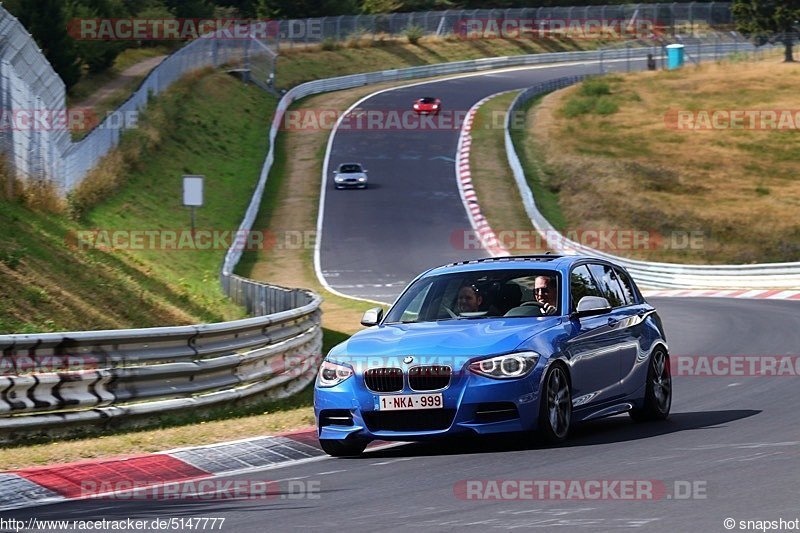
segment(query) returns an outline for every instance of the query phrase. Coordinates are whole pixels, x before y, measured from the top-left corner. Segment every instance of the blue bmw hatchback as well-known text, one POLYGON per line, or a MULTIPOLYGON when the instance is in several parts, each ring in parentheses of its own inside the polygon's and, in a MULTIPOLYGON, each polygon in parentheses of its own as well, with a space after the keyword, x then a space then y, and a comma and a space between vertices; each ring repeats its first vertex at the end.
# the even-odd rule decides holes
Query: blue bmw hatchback
POLYGON ((539 255, 492 258, 455 263, 426 271, 411 283, 385 315, 380 307, 367 311, 361 323, 369 327, 333 348, 322 363, 315 386, 315 412, 321 446, 331 456, 359 455, 371 440, 421 440, 459 433, 483 434, 536 431, 548 443, 564 442, 573 423, 628 412, 635 421, 667 419, 672 397, 670 364, 663 326, 655 308, 646 302, 625 269, 602 259, 578 256, 539 255))

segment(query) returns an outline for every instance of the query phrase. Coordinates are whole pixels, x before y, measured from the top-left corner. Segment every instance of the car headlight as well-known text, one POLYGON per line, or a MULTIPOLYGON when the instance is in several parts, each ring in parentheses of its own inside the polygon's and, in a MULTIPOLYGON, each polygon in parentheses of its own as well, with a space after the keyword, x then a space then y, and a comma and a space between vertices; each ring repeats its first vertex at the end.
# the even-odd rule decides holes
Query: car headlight
POLYGON ((438 109, 439 105, 437 104, 433 104, 432 107, 432 109, 438 109))
POLYGON ((469 365, 469 369, 475 373, 487 377, 497 379, 511 379, 523 377, 529 374, 534 368, 539 357, 538 353, 530 351, 528 352, 521 352, 494 357, 474 362, 469 365))
POLYGON ((367 180, 366 179, 365 177, 359 177, 358 180, 359 182, 363 182, 367 180))
POLYGON ((414 109, 419 109, 419 104, 416 104, 416 102, 413 106, 414 109))
POLYGON ((333 387, 340 384, 353 375, 352 369, 346 366, 327 361, 323 361, 318 374, 317 385, 324 388, 333 387))

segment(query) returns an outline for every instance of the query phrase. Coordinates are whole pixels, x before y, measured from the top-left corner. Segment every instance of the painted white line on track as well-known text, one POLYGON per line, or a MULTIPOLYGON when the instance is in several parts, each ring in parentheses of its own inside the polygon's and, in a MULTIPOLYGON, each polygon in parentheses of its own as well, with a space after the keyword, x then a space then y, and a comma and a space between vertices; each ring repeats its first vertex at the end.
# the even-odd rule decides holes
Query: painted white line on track
POLYGON ((387 465, 399 462, 409 461, 413 459, 412 457, 407 457, 409 458, 399 458, 386 461, 382 462, 371 463, 371 466, 376 466, 387 465))

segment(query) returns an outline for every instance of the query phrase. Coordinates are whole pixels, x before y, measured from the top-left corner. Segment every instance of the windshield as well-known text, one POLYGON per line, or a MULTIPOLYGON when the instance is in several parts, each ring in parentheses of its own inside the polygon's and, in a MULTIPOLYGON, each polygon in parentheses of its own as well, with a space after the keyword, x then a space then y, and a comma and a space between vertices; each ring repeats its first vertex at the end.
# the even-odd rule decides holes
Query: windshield
POLYGON ((420 99, 420 102, 426 104, 434 103, 435 102, 435 98, 431 97, 424 97, 420 99))
POLYGON ((357 164, 342 164, 339 169, 340 173, 358 173, 362 172, 361 166, 357 164))
POLYGON ((516 317, 536 317, 561 313, 560 293, 561 279, 558 271, 525 269, 521 270, 487 270, 455 273, 426 277, 416 281, 401 297, 388 313, 383 323, 404 323, 483 318, 516 317))

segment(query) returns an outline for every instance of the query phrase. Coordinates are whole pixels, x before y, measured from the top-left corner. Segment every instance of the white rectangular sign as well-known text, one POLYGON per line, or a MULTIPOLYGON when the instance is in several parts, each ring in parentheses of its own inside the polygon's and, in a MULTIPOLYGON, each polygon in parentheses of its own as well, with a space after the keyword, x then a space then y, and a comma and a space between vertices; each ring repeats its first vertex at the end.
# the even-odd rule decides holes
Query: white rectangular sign
POLYGON ((184 175, 183 178, 183 205, 188 206, 203 206, 203 190, 204 176, 184 175))

